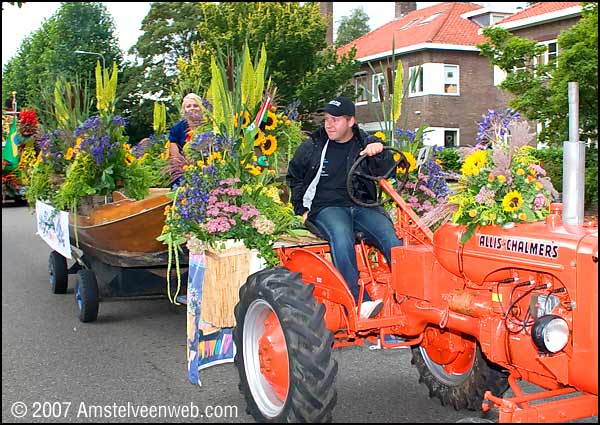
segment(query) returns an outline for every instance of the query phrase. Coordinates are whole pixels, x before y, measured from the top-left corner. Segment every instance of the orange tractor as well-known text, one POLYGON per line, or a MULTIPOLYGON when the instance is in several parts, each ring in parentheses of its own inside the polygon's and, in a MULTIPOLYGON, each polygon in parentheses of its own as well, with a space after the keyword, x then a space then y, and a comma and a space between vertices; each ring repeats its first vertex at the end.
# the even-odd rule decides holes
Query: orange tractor
MULTIPOLYGON (((280 267, 263 270, 250 276, 240 290, 240 300, 235 310, 237 324, 233 334, 237 350, 235 361, 240 377, 240 388, 247 401, 249 411, 258 422, 329 422, 338 396, 334 385, 338 365, 331 355, 333 348, 370 342, 380 344, 381 348, 412 347, 412 361, 432 396, 457 409, 498 409, 500 422, 557 422, 598 415, 598 225, 567 225, 561 221, 561 204, 553 204, 545 222, 519 224, 510 229, 497 226, 480 227, 464 245, 460 243, 465 227, 446 223, 432 234, 384 176, 360 176, 374 180, 398 204, 396 230, 405 245, 392 249, 391 265, 358 235, 355 249, 359 265, 361 293, 358 308, 366 290, 373 299, 383 299, 384 307, 376 318, 363 319, 356 314, 357 306, 341 274, 328 259, 329 244, 279 247, 280 267), (541 387, 541 392, 526 395, 518 383, 523 380, 541 387), (502 398, 509 385, 514 396, 502 398), (400 336, 388 344, 388 335, 400 336)), ((351 169, 355 176, 360 157, 351 169)))

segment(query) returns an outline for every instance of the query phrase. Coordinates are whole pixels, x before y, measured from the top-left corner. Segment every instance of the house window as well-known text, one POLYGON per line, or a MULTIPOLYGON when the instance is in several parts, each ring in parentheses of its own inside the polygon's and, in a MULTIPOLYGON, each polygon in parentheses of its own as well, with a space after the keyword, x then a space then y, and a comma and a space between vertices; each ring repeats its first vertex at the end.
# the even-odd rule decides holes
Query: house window
POLYGON ((380 101, 379 92, 379 86, 381 86, 381 89, 383 93, 385 80, 383 73, 378 73, 380 74, 374 74, 372 77, 372 102, 376 102, 380 101))
POLYGON ((368 75, 365 73, 361 74, 355 76, 354 82, 355 84, 355 88, 356 102, 368 102, 368 75))
POLYGON ((458 73, 458 65, 444 65, 444 94, 458 94, 458 86, 459 82, 458 73))
POLYGON ((556 67, 557 63, 558 51, 558 46, 556 42, 555 41, 547 44, 547 50, 544 54, 545 58, 545 64, 552 65, 556 67))
POLYGON ((445 129, 444 132, 444 146, 445 148, 452 147, 458 147, 458 130, 453 130, 445 129))
POLYGON ((404 30, 407 29, 414 24, 420 20, 420 16, 419 18, 414 19, 409 22, 402 27, 401 26, 400 30, 404 30))
POLYGON ((422 94, 423 92, 424 85, 423 72, 423 68, 420 66, 416 66, 414 67, 410 67, 409 72, 409 95, 422 94))
POLYGON ((444 12, 438 12, 434 14, 425 19, 418 24, 420 25, 424 25, 432 21, 444 12))

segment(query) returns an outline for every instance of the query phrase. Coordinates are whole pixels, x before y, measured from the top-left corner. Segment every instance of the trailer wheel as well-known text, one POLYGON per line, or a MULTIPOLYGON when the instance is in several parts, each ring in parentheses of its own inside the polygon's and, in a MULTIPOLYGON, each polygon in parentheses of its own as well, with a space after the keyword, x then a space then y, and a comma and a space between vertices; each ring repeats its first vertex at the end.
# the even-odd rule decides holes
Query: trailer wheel
POLYGON ((66 258, 56 251, 52 251, 50 254, 48 267, 50 284, 52 293, 57 294, 65 294, 68 287, 68 275, 67 262, 66 258))
POLYGON ((78 317, 81 322, 92 322, 97 319, 99 306, 99 292, 96 278, 92 270, 86 269, 82 269, 77 272, 78 277, 75 289, 75 296, 79 312, 78 317))
POLYGON ((324 318, 325 306, 316 301, 312 293, 314 285, 307 285, 301 279, 300 273, 293 273, 281 267, 261 271, 250 276, 239 291, 240 299, 235 308, 236 326, 233 333, 237 351, 234 360, 240 376, 239 388, 247 402, 247 411, 259 422, 331 422, 333 409, 337 401, 337 392, 333 384, 337 373, 337 363, 331 356, 333 335, 325 326, 324 318))
POLYGON ((496 395, 504 394, 508 386, 507 374, 498 367, 490 363, 483 357, 479 345, 474 341, 459 337, 448 332, 442 332, 438 329, 428 328, 425 337, 420 345, 412 348, 412 364, 416 366, 420 375, 419 382, 428 386, 430 398, 438 398, 444 406, 449 405, 457 409, 480 410, 482 404, 485 391, 489 390, 496 395), (454 351, 445 349, 445 347, 454 347, 454 351), (457 339, 462 340, 462 344, 458 343, 457 339))

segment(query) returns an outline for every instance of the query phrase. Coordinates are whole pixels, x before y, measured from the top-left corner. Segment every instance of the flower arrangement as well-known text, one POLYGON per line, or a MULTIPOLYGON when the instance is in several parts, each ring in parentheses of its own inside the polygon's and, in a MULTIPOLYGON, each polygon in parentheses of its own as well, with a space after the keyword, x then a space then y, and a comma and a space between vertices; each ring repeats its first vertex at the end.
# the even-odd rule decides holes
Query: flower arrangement
POLYGON ((535 147, 528 145, 535 135, 529 133, 529 124, 525 121, 519 121, 519 114, 509 109, 499 112, 490 110, 484 117, 484 121, 479 126, 478 145, 467 155, 461 168, 458 191, 449 197, 448 202, 456 208, 451 218, 454 223, 466 225, 467 229, 461 242, 466 242, 478 226, 493 225, 511 226, 515 223, 542 221, 549 212, 549 208, 553 186, 533 154, 535 147))
POLYGON ((36 161, 30 169, 30 185, 26 193, 28 202, 33 205, 36 199, 49 202, 59 210, 76 211, 83 198, 94 195, 109 197, 115 189, 122 190, 126 196, 137 199, 145 197, 154 180, 152 169, 136 159, 128 143, 128 139, 124 132, 126 124, 125 119, 114 114, 117 79, 117 67, 113 62, 112 76, 97 63, 96 72, 96 97, 98 114, 90 117, 73 128, 73 123, 77 121, 64 106, 64 99, 56 102, 57 123, 63 127, 41 136, 38 142, 39 153, 36 161))
POLYGON ((246 248, 257 250, 261 258, 269 265, 275 265, 278 261, 272 245, 279 235, 300 224, 290 205, 282 202, 279 195, 280 167, 283 159, 302 141, 300 122, 292 121, 294 105, 282 112, 270 105, 270 95, 274 95, 274 89, 264 82, 264 68, 266 61, 266 52, 263 46, 258 64, 253 67, 247 46, 240 62, 228 60, 227 64, 238 63, 238 72, 225 69, 212 57, 212 78, 207 97, 212 105, 205 110, 213 129, 198 127, 191 141, 183 147, 188 164, 183 167, 181 179, 171 195, 174 203, 165 208, 165 225, 158 239, 169 246, 170 256, 174 256, 177 264, 179 246, 190 240, 194 248, 219 252, 228 240, 242 241, 246 248))

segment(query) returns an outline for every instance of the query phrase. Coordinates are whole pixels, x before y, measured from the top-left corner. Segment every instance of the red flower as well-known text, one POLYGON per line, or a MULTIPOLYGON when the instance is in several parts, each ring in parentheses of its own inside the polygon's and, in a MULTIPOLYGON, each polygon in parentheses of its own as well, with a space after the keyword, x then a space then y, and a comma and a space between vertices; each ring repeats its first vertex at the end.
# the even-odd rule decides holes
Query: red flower
POLYGON ((25 109, 20 111, 19 116, 20 117, 19 122, 20 130, 21 134, 26 135, 30 135, 34 133, 38 124, 36 111, 32 109, 28 110, 25 109))

